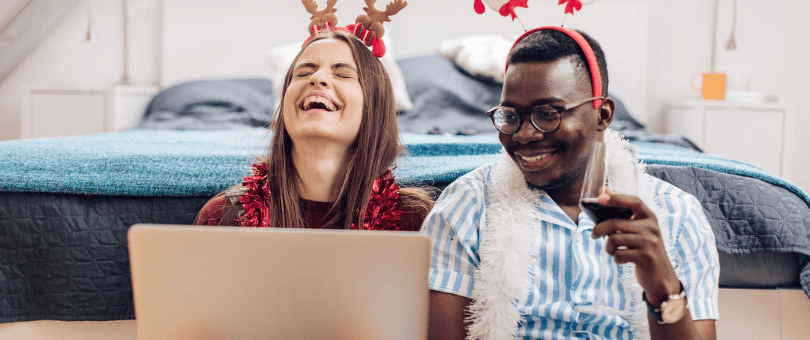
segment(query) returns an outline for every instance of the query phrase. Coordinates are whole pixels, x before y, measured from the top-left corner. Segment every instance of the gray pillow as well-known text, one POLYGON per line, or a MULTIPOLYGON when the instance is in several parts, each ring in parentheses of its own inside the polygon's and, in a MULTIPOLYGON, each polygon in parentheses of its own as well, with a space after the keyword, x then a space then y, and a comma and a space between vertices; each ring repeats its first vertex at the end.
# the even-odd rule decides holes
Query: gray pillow
POLYGON ((138 128, 155 129, 204 130, 268 126, 273 116, 273 91, 270 79, 226 79, 189 81, 166 88, 154 96, 148 106, 138 128))

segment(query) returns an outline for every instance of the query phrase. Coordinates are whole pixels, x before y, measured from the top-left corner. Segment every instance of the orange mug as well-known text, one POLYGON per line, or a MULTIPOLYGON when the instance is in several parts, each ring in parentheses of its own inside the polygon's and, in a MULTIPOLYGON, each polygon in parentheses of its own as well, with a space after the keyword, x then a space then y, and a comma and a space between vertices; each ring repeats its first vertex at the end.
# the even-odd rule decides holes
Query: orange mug
POLYGON ((723 100, 725 91, 726 79, 726 75, 723 73, 700 73, 693 75, 690 79, 690 83, 693 89, 702 92, 702 97, 705 99, 723 100), (702 75, 702 88, 698 88, 694 81, 698 75, 702 75))

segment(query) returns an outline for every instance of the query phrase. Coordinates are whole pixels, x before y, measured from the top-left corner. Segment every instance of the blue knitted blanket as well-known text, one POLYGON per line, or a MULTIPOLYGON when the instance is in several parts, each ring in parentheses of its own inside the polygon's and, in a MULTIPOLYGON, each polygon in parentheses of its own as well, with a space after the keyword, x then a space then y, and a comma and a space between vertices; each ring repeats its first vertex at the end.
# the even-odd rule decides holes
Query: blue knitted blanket
MULTIPOLYGON (((249 174, 250 165, 263 156, 270 137, 266 129, 248 129, 200 131, 152 130, 133 130, 73 137, 49 138, 0 142, 0 187, 0 191, 64 193, 73 194, 138 196, 201 196, 212 195, 236 183, 249 174)), ((479 166, 494 161, 500 145, 494 136, 467 136, 451 137, 420 135, 404 135, 403 140, 409 147, 410 155, 400 159, 395 174, 402 183, 435 183, 448 182, 479 166)))
MULTIPOLYGON (((270 136, 264 128, 204 131, 133 130, 73 137, 49 138, 0 142, 0 191, 139 196, 199 196, 212 195, 236 183, 249 174, 250 165, 263 155, 270 136)), ((403 134, 403 142, 408 148, 409 154, 398 160, 395 174, 401 183, 446 183, 482 165, 496 161, 501 146, 496 135, 454 136, 403 134)), ((810 197, 796 186, 753 165, 665 144, 638 142, 639 158, 649 164, 688 166, 760 179, 768 183, 782 187, 794 193, 810 205, 810 197)))

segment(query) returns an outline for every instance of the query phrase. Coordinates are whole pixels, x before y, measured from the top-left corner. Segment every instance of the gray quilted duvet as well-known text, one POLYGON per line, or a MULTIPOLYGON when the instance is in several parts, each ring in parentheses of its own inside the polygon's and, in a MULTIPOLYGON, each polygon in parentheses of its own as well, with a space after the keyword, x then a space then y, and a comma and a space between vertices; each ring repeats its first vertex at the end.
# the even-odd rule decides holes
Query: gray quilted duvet
POLYGON ((701 202, 714 232, 718 249, 721 253, 721 286, 725 283, 731 286, 764 288, 792 286, 799 283, 810 298, 810 209, 806 202, 785 188, 767 183, 763 180, 687 166, 648 165, 648 173, 673 184, 697 197, 701 202))

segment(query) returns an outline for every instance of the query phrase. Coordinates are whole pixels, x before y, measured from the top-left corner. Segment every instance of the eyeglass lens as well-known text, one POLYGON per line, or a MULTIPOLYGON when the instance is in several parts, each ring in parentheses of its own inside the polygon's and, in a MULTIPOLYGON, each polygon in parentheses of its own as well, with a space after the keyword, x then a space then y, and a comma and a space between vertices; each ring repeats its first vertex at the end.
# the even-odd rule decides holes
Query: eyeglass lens
MULTIPOLYGON (((545 132, 556 130, 560 122, 560 113, 554 108, 547 105, 540 105, 530 109, 528 113, 531 120, 534 126, 545 132)), ((501 108, 494 111, 492 117, 495 127, 503 133, 508 134, 516 133, 520 128, 522 121, 519 113, 514 110, 501 108)))

